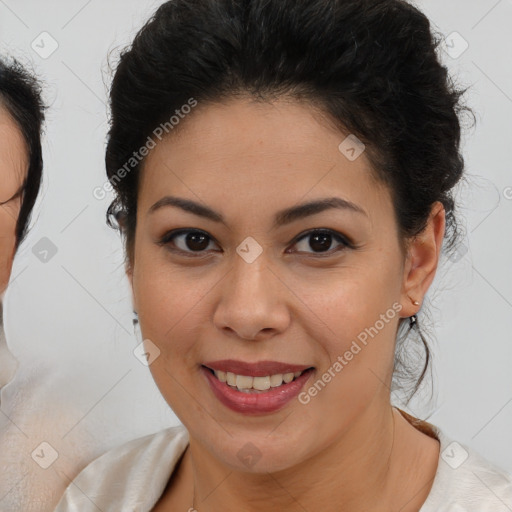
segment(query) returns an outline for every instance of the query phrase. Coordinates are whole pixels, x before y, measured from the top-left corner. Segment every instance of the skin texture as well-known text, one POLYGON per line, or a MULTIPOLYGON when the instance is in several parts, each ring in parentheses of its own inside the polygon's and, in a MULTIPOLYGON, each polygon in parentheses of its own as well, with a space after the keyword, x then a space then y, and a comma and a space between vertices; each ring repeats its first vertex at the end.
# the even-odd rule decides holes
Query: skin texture
POLYGON ((439 456, 439 443, 416 430, 388 403, 398 321, 419 311, 408 297, 420 302, 435 276, 445 227, 445 212, 440 202, 434 205, 426 230, 402 252, 389 190, 374 180, 365 153, 351 163, 337 148, 346 137, 309 106, 282 99, 271 103, 256 103, 240 98, 220 104, 202 104, 150 153, 145 162, 140 183, 134 253, 128 269, 143 336, 161 351, 149 368, 163 396, 189 431, 191 443, 155 510, 188 510, 192 505, 195 481, 195 507, 202 512, 225 510, 318 510, 329 511, 418 510, 428 494, 439 456), (251 362, 273 360, 316 367, 305 390, 348 350, 356 337, 396 304, 403 307, 322 391, 305 405, 294 399, 278 412, 251 417, 229 410, 215 398, 199 368, 207 360, 236 359, 251 362), (276 212, 299 203, 335 196, 351 201, 364 210, 364 215, 346 210, 328 210, 275 229, 271 228, 276 212), (197 201, 222 214, 227 226, 169 206, 150 213, 151 206, 167 194, 197 201), (196 258, 182 235, 164 245, 158 243, 171 229, 201 229, 211 238, 206 250, 196 258), (350 239, 355 247, 345 246, 332 237, 327 258, 304 232, 313 229, 330 229, 350 239), (264 250, 250 265, 235 250, 250 235, 264 250), (238 457, 238 451, 250 442, 261 452, 258 462, 249 469, 238 457))
POLYGON ((0 295, 5 291, 10 275, 14 256, 16 240, 15 232, 17 220, 21 205, 21 194, 14 198, 20 190, 28 171, 28 157, 26 145, 23 137, 15 122, 4 108, 0 106, 0 295))

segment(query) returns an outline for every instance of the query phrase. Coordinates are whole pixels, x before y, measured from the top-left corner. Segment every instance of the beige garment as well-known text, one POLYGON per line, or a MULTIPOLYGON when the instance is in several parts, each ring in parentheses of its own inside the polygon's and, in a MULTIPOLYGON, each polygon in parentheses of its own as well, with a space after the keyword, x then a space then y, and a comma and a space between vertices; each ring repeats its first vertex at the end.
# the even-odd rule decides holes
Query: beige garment
POLYGON ((18 366, 18 362, 8 348, 3 327, 3 310, 1 300, 0 303, 0 389, 12 380, 18 366))
MULTIPOLYGON (((188 433, 183 426, 169 428, 156 433, 133 440, 109 451, 89 464, 70 485, 54 512, 149 512, 162 494, 180 457, 188 445, 188 433)), ((421 421, 421 428, 434 434, 440 442, 441 449, 436 476, 430 493, 420 512, 510 512, 512 508, 512 474, 497 467, 463 444, 455 443, 436 426, 421 421)))
POLYGON ((97 444, 79 424, 64 440, 61 433, 69 425, 73 425, 83 412, 74 408, 69 402, 61 398, 59 390, 66 388, 66 383, 55 379, 50 369, 43 365, 19 365, 8 349, 3 330, 0 326, 0 512, 52 512, 69 482, 85 465, 81 461, 95 451, 97 444))

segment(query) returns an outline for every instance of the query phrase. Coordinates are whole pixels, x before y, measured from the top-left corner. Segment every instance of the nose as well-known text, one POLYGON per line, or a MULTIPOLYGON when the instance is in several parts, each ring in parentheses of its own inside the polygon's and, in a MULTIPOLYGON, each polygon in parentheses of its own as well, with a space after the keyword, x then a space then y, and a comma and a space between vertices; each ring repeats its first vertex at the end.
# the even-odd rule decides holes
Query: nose
POLYGON ((220 296, 214 316, 214 323, 218 329, 231 336, 247 340, 262 340, 267 339, 286 330, 290 322, 290 314, 286 303, 291 294, 277 274, 275 269, 269 267, 267 258, 262 254, 250 264, 236 254, 234 260, 233 267, 223 279, 219 288, 220 296))

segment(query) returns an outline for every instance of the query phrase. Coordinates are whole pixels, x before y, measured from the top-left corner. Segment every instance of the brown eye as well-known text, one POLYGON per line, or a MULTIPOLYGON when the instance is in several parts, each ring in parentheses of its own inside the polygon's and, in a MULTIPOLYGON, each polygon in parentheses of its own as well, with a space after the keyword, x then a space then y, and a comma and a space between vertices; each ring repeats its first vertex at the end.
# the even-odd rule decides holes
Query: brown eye
POLYGON ((205 252, 209 245, 213 240, 209 235, 204 232, 196 230, 183 230, 172 231, 164 236, 160 243, 173 251, 192 254, 205 252))
POLYGON ((302 243, 302 247, 297 251, 292 252, 311 252, 307 250, 312 249, 312 254, 320 254, 325 253, 332 254, 344 249, 353 246, 340 234, 330 230, 313 230, 301 236, 293 246, 300 246, 302 243), (334 250, 330 250, 332 246, 336 244, 337 243, 340 245, 334 250))

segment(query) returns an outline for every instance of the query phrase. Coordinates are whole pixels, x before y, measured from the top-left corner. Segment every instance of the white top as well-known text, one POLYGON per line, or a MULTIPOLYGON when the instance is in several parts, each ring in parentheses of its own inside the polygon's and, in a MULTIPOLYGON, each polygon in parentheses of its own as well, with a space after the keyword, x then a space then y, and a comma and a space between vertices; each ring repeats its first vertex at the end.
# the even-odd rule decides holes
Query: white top
MULTIPOLYGON (((163 493, 176 464, 188 445, 188 431, 182 426, 168 428, 159 432, 133 440, 107 452, 89 464, 70 484, 54 512, 149 512, 163 493)), ((432 489, 420 512, 512 512, 512 475, 494 465, 466 446, 450 440, 437 426, 429 424, 433 429, 441 445, 439 462, 432 489)))
MULTIPOLYGON (((18 360, 13 356, 8 347, 5 337, 2 318, 0 317, 0 389, 9 383, 13 378, 18 366, 18 360)), ((0 316, 2 315, 2 306, 0 301, 0 316)))

